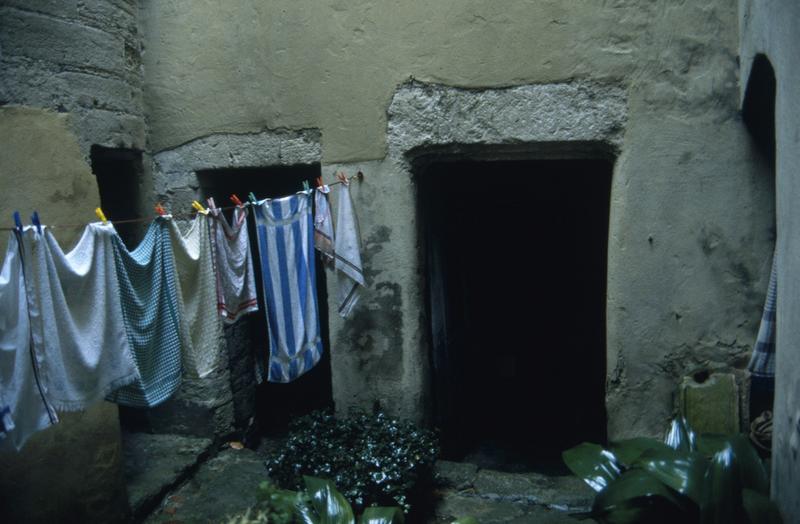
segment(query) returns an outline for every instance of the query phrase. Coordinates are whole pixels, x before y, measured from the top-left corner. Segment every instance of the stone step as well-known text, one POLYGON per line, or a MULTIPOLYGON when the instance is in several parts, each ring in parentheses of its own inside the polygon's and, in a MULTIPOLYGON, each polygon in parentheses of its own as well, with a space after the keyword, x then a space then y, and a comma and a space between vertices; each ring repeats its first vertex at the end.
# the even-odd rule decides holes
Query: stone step
POLYGON ((211 451, 212 441, 208 439, 166 434, 123 433, 122 440, 124 463, 124 472, 130 509, 135 521, 140 521, 156 508, 166 494, 190 476, 201 462, 207 458, 211 451))

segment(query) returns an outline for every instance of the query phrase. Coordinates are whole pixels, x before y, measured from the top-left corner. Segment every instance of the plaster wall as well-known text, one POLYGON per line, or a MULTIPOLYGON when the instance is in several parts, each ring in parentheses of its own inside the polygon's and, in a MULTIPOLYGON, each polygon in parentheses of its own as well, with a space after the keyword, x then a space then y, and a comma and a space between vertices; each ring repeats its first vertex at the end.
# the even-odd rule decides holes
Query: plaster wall
POLYGON ((800 271, 800 217, 795 204, 800 195, 800 105, 797 87, 800 83, 800 39, 797 31, 800 26, 800 4, 789 0, 766 2, 742 0, 740 4, 742 98, 754 57, 762 53, 770 60, 776 75, 776 109, 775 113, 776 149, 778 293, 775 401, 774 408, 772 479, 772 495, 781 509, 786 522, 800 522, 800 350, 800 298, 800 287, 797 276, 800 271))
MULTIPOLYGON (((9 450, 0 454, 0 519, 4 522, 55 522, 59 521, 112 522, 125 520, 127 510, 125 489, 122 477, 119 423, 117 406, 103 401, 80 413, 59 413, 60 422, 33 436, 18 454, 9 450)), ((95 179, 83 158, 75 135, 71 132, 67 115, 40 109, 23 107, 2 107, 0 111, 0 194, 5 195, 0 205, 0 216, 7 217, 6 224, 10 225, 12 211, 19 210, 27 224, 31 210, 39 210, 43 221, 55 224, 78 224, 86 222, 92 210, 100 203, 95 179)), ((54 227, 53 233, 65 249, 69 249, 78 238, 82 228, 54 227)), ((4 231, 0 240, 4 255, 9 233, 4 231)))
MULTIPOLYGON (((64 226, 85 224, 96 219, 93 210, 100 202, 97 184, 88 161, 92 144, 143 149, 145 142, 138 35, 135 2, 125 0, 5 0, 0 3, 0 192, 4 197, 0 207, 6 226, 12 225, 11 212, 18 209, 27 224, 32 211, 38 210, 44 224, 54 225, 53 233, 65 249, 70 249, 83 228, 64 226)), ((127 519, 126 495, 122 476, 118 408, 104 401, 80 413, 59 414, 62 422, 33 436, 20 453, 0 454, 0 519, 4 522, 115 522, 127 519)), ((5 251, 8 231, 0 237, 0 247, 5 251)))
MULTIPOLYGON (((429 376, 422 275, 413 176, 414 160, 427 154, 493 149, 498 159, 507 154, 559 157, 600 151, 615 158, 610 225, 608 291, 608 404, 610 438, 661 433, 672 413, 679 377, 696 369, 737 370, 744 368, 755 334, 766 287, 772 241, 773 196, 768 178, 738 115, 737 6, 733 0, 642 1, 632 0, 579 1, 437 2, 246 1, 224 6, 208 1, 169 0, 142 4, 146 103, 151 145, 156 155, 218 135, 256 136, 270 130, 319 129, 323 170, 328 180, 336 169, 363 170, 367 179, 352 190, 360 221, 368 287, 352 319, 339 320, 331 306, 332 367, 336 408, 372 407, 375 401, 399 414, 424 419, 429 376)), ((193 182, 155 166, 154 178, 175 195, 193 195, 193 182)), ((504 180, 492 179, 490 187, 503 188, 504 180)))

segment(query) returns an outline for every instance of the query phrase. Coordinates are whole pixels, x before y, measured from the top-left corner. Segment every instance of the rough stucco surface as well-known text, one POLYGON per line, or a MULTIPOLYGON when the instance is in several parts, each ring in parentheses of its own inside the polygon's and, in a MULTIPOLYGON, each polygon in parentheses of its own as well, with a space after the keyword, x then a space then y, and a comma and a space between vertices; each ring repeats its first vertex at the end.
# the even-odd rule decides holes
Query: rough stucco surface
POLYGON ((742 96, 755 55, 764 53, 773 65, 777 81, 775 121, 776 131, 776 164, 778 286, 776 372, 773 437, 772 494, 780 507, 786 522, 800 522, 800 350, 800 284, 798 280, 800 253, 800 217, 796 203, 800 195, 800 105, 797 88, 800 83, 800 42, 797 31, 800 20, 800 4, 791 0, 780 0, 766 3, 749 0, 740 0, 741 32, 742 96))
MULTIPOLYGON (((660 435, 676 407, 675 396, 682 376, 699 368, 741 374, 757 329, 773 243, 771 183, 738 116, 737 53, 737 7, 729 0, 671 2, 666 0, 454 2, 380 4, 369 0, 353 2, 246 2, 233 9, 212 3, 175 0, 142 5, 146 98, 155 158, 181 144, 199 144, 192 154, 205 155, 200 143, 210 135, 257 135, 265 129, 320 129, 323 170, 329 180, 337 169, 366 172, 365 182, 354 185, 353 195, 359 215, 368 288, 352 317, 342 321, 331 311, 332 368, 336 408, 371 407, 375 401, 397 413, 419 419, 426 414, 429 377, 422 274, 412 165, 423 155, 440 151, 467 155, 478 149, 497 159, 509 154, 530 158, 615 155, 609 246, 607 343, 609 436, 660 435)), ((197 183, 189 169, 162 169, 161 194, 193 194, 197 183)), ((235 165, 268 165, 270 158, 252 159, 235 165)), ((193 166, 191 155, 174 162, 193 166)))
MULTIPOLYGON (((31 213, 35 210, 39 212, 42 222, 48 224, 81 224, 95 219, 93 211, 100 203, 95 177, 84 160, 75 136, 70 131, 67 115, 38 109, 19 107, 2 107, 0 111, 0 142, 3 152, 0 156, 0 185, 4 196, 0 211, 6 226, 11 226, 11 215, 14 210, 19 211, 25 223, 29 223, 31 213)), ((53 232, 65 250, 70 248, 82 232, 80 228, 62 228, 54 227, 53 232)), ((0 239, 0 247, 5 254, 8 232, 3 232, 0 239)))
MULTIPOLYGON (((125 488, 122 480, 119 426, 117 406, 103 402, 81 413, 60 414, 61 423, 33 436, 19 454, 0 454, 0 519, 4 522, 54 522, 67 520, 89 522, 116 522, 126 518, 125 488)), ((0 214, 10 224, 12 210, 19 209, 26 224, 31 211, 38 209, 45 223, 78 224, 92 220, 92 211, 99 203, 96 182, 83 158, 76 138, 69 129, 67 115, 32 108, 0 107, 0 194, 4 194, 0 214)), ((66 250, 80 234, 81 228, 55 228, 54 233, 66 250)), ((1 249, 4 254, 9 232, 3 232, 1 249)))
POLYGON ((214 132, 253 132, 265 127, 321 128, 324 160, 328 163, 380 158, 385 154, 386 108, 397 86, 409 79, 467 87, 485 87, 560 82, 571 79, 624 78, 648 104, 679 107, 691 114, 727 105, 716 93, 735 89, 736 7, 730 0, 690 1, 583 0, 574 2, 513 0, 500 3, 470 1, 409 2, 277 0, 241 2, 236 8, 209 1, 174 0, 143 3, 142 23, 148 50, 144 56, 152 147, 158 151, 214 132))

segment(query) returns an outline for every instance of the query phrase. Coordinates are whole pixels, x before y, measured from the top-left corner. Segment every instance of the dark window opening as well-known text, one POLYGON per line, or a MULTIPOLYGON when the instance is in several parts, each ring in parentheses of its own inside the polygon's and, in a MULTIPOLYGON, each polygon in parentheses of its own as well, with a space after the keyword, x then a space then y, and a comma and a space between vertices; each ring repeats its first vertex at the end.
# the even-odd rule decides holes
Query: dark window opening
POLYGON ((605 380, 606 376, 606 265, 612 162, 605 160, 537 160, 533 161, 459 161, 431 163, 418 173, 417 181, 425 259, 436 423, 442 432, 444 457, 454 460, 466 460, 493 469, 562 471, 560 452, 583 441, 606 442, 605 380))
MULTIPOLYGON (((226 329, 227 346, 248 347, 253 349, 243 353, 247 358, 231 359, 231 378, 234 390, 234 409, 238 427, 243 427, 253 415, 254 423, 250 430, 256 434, 277 434, 283 432, 291 420, 315 410, 333 407, 331 380, 329 332, 327 302, 326 274, 319 257, 315 253, 320 325, 324 349, 320 362, 311 370, 289 384, 262 383, 256 387, 253 370, 254 358, 266 359, 270 352, 260 268, 258 261, 256 233, 252 219, 248 222, 259 302, 259 311, 245 316, 237 322, 237 329, 226 329), (251 401, 239 394, 238 389, 250 391, 251 401), (251 404, 252 396, 255 402, 254 410, 251 404)), ((200 171, 197 175, 204 198, 213 197, 218 207, 231 206, 230 196, 235 193, 243 202, 251 191, 260 199, 287 196, 301 190, 303 181, 314 187, 316 178, 321 174, 319 165, 306 165, 200 171)), ((227 210, 229 220, 233 212, 227 210)))
MULTIPOLYGON (((776 137, 775 120, 776 98, 776 78, 774 70, 768 58, 764 55, 757 55, 754 60, 746 88, 742 111, 743 120, 756 146, 769 169, 768 174, 771 194, 775 196, 776 154, 776 137)), ((753 420, 765 411, 772 411, 774 403, 774 377, 761 377, 753 375, 751 381, 749 404, 750 419, 753 420)), ((777 237, 777 224, 773 205, 772 227, 769 233, 773 242, 777 237)))
MULTIPOLYGON (((100 194, 101 206, 107 218, 112 221, 118 221, 134 219, 141 217, 140 207, 141 203, 140 185, 142 181, 142 152, 137 150, 121 148, 110 148, 97 145, 92 145, 90 152, 92 170, 96 177, 100 194)), ((144 222, 132 223, 115 223, 115 228, 128 249, 133 249, 141 238, 144 222)))

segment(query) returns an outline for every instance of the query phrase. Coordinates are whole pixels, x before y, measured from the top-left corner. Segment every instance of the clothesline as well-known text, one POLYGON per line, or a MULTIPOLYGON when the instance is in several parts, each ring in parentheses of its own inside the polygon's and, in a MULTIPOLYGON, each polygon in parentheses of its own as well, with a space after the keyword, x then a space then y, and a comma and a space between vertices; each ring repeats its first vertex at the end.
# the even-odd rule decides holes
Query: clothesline
POLYGON ((231 221, 213 205, 210 214, 196 201, 192 205, 200 211, 185 229, 177 221, 152 219, 139 245, 130 251, 98 208, 98 221, 86 224, 84 233, 73 248, 65 252, 52 233, 44 228, 37 233, 38 213, 32 215, 34 225, 9 236, 0 276, 0 347, 16 349, 0 357, 0 452, 8 448, 20 450, 30 436, 58 422, 58 412, 82 410, 103 399, 134 408, 153 408, 173 396, 186 376, 199 380, 225 365, 223 323, 231 324, 243 315, 261 310, 270 342, 252 345, 255 382, 291 383, 317 365, 325 349, 320 326, 315 250, 329 258, 324 267, 336 274, 338 314, 348 317, 365 285, 361 260, 359 232, 348 183, 339 189, 336 222, 331 215, 326 187, 314 192, 309 187, 285 198, 256 200, 251 193, 249 206, 237 205, 231 221), (248 222, 255 226, 257 240, 251 240, 248 222), (258 289, 253 262, 261 268, 258 289))
MULTIPOLYGON (((107 222, 113 225, 149 222, 155 217, 138 217, 138 218, 115 220, 108 220, 107 222)), ((47 226, 52 229, 69 229, 86 227, 86 222, 79 224, 48 224, 47 226)), ((341 179, 331 183, 322 185, 332 186, 340 184, 345 180, 348 182, 354 179, 363 180, 364 176, 363 171, 358 171, 355 175, 341 179)), ((190 213, 168 213, 165 215, 175 219, 189 219, 193 218, 194 214, 190 213)), ((239 205, 233 205, 215 208, 223 211, 237 208, 239 205)), ((15 231, 16 227, 0 227, 0 231, 15 231)), ((243 202, 242 206, 246 207, 252 204, 249 202, 243 202)))

